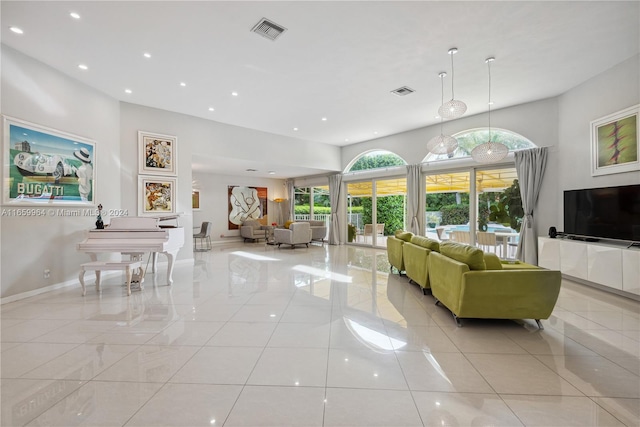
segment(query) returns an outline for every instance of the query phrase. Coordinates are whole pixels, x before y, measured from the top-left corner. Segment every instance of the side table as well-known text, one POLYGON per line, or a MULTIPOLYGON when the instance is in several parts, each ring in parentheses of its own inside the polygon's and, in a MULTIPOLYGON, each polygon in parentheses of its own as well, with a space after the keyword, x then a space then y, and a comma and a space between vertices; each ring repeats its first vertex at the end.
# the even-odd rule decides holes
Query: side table
POLYGON ((268 226, 264 226, 266 238, 265 240, 267 245, 273 245, 275 244, 274 235, 274 229, 277 227, 270 225, 266 225, 268 226))

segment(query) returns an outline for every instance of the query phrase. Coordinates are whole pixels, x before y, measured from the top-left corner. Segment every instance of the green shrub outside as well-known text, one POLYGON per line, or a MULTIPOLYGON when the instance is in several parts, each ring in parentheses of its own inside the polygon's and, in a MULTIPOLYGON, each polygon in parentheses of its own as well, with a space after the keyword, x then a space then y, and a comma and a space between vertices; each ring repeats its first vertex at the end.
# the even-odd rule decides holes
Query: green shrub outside
MULTIPOLYGON (((395 196, 386 196, 377 198, 377 223, 384 223, 384 235, 393 235, 397 229, 403 229, 404 207, 404 197, 400 195, 395 196)), ((372 224, 372 202, 371 198, 362 198, 361 202, 364 209, 363 214, 363 224, 372 224)))
MULTIPOLYGON (((299 206, 295 206, 295 214, 306 215, 310 214, 310 205, 301 205, 299 206)), ((314 206, 314 214, 331 214, 331 210, 330 207, 314 206)), ((351 212, 355 214, 358 213, 363 213, 363 206, 355 206, 351 208, 351 212)))
POLYGON ((442 206, 441 210, 442 214, 442 224, 448 224, 452 225, 459 224, 465 224, 469 222, 469 204, 451 204, 453 205, 442 206))

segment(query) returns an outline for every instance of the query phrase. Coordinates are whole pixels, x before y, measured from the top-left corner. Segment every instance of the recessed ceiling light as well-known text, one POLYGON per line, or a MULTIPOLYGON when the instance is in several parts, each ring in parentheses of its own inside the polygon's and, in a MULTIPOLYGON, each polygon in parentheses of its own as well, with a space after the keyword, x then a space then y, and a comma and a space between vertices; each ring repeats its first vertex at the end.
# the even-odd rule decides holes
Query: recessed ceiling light
POLYGON ((210 111, 214 111, 214 108, 213 107, 209 107, 208 110, 210 111))
POLYGON ((23 30, 21 28, 13 26, 11 26, 10 29, 13 32, 17 34, 23 34, 23 30))
POLYGON ((268 174, 273 175, 277 172, 274 171, 269 171, 268 174))
POLYGON ((347 138, 343 141, 348 142, 349 142, 349 139, 347 138))
POLYGON ((72 12, 71 11, 70 16, 75 19, 80 19, 80 15, 76 12, 72 12))
POLYGON ((83 70, 88 70, 88 66, 84 64, 79 64, 78 67, 79 68, 83 70))
POLYGON ((494 105, 494 103, 495 102, 492 101, 488 102, 488 105, 494 105))
POLYGON ((234 92, 231 93, 232 96, 238 96, 238 93, 234 91, 234 92))
POLYGON ((144 55, 143 56, 146 58, 151 58, 151 54, 147 52, 146 52, 142 54, 144 55))
POLYGON ((124 89, 125 93, 130 94, 132 93, 132 90, 130 89, 125 89, 125 91, 124 89))
POLYGON ((186 83, 184 82, 180 82, 180 86, 185 87, 186 87, 186 83))
POLYGON ((294 131, 298 131, 298 128, 296 127, 293 128, 294 131))
POLYGON ((373 134, 376 135, 379 133, 376 131, 374 131, 373 134))
POLYGON ((440 119, 440 116, 437 115, 433 117, 436 119, 440 119))
POLYGON ((327 121, 327 118, 326 117, 322 117, 321 121, 322 120, 323 121, 327 121))

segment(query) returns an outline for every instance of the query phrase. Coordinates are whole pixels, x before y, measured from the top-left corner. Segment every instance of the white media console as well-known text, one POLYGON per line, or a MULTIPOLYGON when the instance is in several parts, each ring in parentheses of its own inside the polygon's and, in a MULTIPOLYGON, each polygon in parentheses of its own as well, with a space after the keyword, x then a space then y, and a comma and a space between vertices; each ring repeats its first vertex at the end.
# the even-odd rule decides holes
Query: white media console
POLYGON ((613 243, 589 242, 560 238, 538 237, 538 264, 542 267, 554 270, 560 270, 562 274, 579 281, 599 285, 614 292, 636 299, 640 299, 640 250, 636 247, 629 248, 613 243))

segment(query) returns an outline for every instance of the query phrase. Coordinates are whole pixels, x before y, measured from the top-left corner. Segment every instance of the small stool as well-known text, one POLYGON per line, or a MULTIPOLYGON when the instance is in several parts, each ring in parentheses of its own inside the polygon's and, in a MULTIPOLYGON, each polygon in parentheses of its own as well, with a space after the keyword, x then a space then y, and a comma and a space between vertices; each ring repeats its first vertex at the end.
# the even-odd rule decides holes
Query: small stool
POLYGON ((131 296, 131 286, 132 270, 134 269, 141 268, 141 261, 104 262, 98 261, 92 262, 81 264, 81 270, 79 276, 79 280, 82 287, 83 297, 86 293, 86 289, 84 281, 84 275, 86 271, 95 271, 96 277, 96 291, 100 293, 100 272, 108 270, 124 270, 126 275, 127 295, 131 296))

